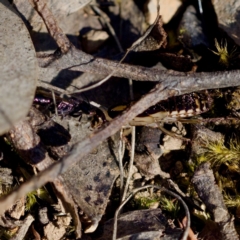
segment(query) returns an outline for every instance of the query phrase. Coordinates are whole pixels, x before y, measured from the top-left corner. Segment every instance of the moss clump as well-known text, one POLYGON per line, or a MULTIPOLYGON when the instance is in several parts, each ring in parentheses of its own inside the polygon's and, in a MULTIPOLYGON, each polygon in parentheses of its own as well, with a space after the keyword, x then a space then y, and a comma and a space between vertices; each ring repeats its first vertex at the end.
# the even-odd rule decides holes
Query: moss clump
POLYGON ((219 169, 219 168, 222 164, 226 165, 229 171, 234 172, 239 172, 240 146, 239 141, 236 139, 230 139, 229 143, 229 147, 225 146, 223 141, 211 142, 206 143, 204 149, 205 147, 205 153, 199 156, 198 155, 197 161, 199 164, 203 162, 209 161, 211 164, 213 168, 215 168, 219 169))
POLYGON ((33 209, 36 205, 37 203, 38 205, 38 199, 47 200, 47 202, 50 198, 47 191, 43 188, 39 188, 41 189, 38 189, 34 191, 28 193, 26 197, 26 203, 25 207, 26 211, 29 211, 33 209))
POLYGON ((164 196, 163 195, 160 199, 160 208, 165 211, 174 219, 178 217, 178 214, 180 210, 180 206, 178 201, 175 199, 170 199, 164 196))
POLYGON ((135 205, 136 203, 137 208, 142 209, 146 209, 153 208, 157 203, 157 206, 160 200, 159 196, 158 196, 154 194, 153 196, 137 196, 134 200, 135 205))
POLYGON ((227 43, 226 39, 223 43, 223 39, 220 44, 218 42, 216 38, 215 40, 215 46, 217 50, 217 51, 210 50, 213 52, 213 53, 219 56, 219 63, 220 65, 226 67, 224 68, 228 68, 230 64, 231 60, 233 60, 236 56, 236 52, 237 48, 235 47, 229 52, 228 53, 227 43))

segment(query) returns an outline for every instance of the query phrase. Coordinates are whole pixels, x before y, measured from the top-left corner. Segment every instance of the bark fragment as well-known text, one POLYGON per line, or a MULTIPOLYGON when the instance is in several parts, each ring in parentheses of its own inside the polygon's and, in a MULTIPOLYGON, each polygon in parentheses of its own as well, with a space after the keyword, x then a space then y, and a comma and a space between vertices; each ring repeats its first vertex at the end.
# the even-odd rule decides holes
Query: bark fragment
POLYGON ((15 236, 10 239, 14 240, 20 240, 24 239, 25 236, 29 228, 34 220, 35 220, 33 216, 29 214, 23 221, 23 223, 16 234, 15 235, 15 236))
POLYGON ((221 194, 220 190, 216 184, 213 172, 210 168, 210 163, 207 162, 200 165, 195 172, 192 181, 197 192, 199 196, 206 206, 208 210, 212 213, 215 221, 218 225, 221 235, 221 239, 228 240, 239 239, 239 237, 234 226, 234 218, 229 214, 227 209, 224 203, 222 194, 221 194))

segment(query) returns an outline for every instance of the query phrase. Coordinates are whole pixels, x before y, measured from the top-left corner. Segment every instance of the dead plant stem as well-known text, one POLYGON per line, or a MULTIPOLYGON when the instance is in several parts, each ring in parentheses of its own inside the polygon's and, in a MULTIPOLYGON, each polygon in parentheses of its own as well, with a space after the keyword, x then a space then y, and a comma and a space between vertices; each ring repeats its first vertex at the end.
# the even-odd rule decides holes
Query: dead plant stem
POLYGON ((134 189, 130 195, 123 201, 116 211, 114 217, 113 233, 112 240, 116 240, 117 238, 117 219, 120 212, 124 205, 131 199, 133 195, 142 190, 149 188, 153 188, 158 189, 162 192, 164 192, 178 199, 178 201, 180 201, 184 208, 186 215, 187 219, 187 223, 181 240, 186 240, 188 236, 188 234, 190 227, 190 213, 188 208, 186 204, 180 196, 175 193, 174 193, 171 191, 166 189, 166 188, 154 185, 147 185, 142 187, 134 189))
POLYGON ((134 126, 132 127, 131 142, 131 157, 130 157, 128 173, 127 179, 125 184, 124 191, 122 197, 122 203, 125 200, 129 186, 132 175, 133 164, 134 160, 135 147, 136 127, 134 126))

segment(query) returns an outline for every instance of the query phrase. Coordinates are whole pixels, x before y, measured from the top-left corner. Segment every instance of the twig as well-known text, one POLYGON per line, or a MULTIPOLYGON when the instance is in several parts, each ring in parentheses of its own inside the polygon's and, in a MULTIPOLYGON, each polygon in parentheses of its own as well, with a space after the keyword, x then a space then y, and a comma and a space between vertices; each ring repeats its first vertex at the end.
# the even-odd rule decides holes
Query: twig
POLYGON ((123 164, 123 158, 125 150, 125 143, 123 139, 123 127, 120 132, 120 141, 118 154, 119 162, 120 178, 120 192, 122 196, 123 188, 124 173, 123 164))
POLYGON ((20 227, 18 231, 15 235, 15 236, 10 239, 12 240, 19 240, 24 239, 24 238, 26 234, 29 229, 30 226, 34 220, 35 220, 33 216, 29 214, 23 221, 23 223, 21 227, 20 227))
MULTIPOLYGON (((226 81, 225 87, 238 86, 237 81, 239 81, 240 75, 240 70, 225 71, 219 72, 209 72, 187 73, 170 70, 163 71, 161 70, 125 64, 119 64, 115 62, 109 60, 103 59, 96 59, 92 56, 85 53, 73 47, 72 46, 68 53, 64 55, 56 61, 51 60, 50 64, 43 59, 45 58, 38 58, 39 65, 43 67, 48 67, 52 71, 56 72, 55 77, 62 69, 66 69, 91 73, 96 74, 100 73, 107 76, 108 74, 112 73, 112 76, 123 78, 130 78, 134 80, 141 81, 148 81, 159 82, 166 81, 173 82, 177 81, 188 82, 197 83, 201 84, 203 82, 208 84, 208 89, 217 88, 218 83, 222 83, 225 79, 226 81), (231 85, 229 81, 236 82, 231 85)), ((40 69, 40 79, 44 80, 44 84, 51 84, 52 78, 46 78, 46 69, 40 69)), ((65 85, 69 85, 67 78, 65 84, 65 85)), ((40 81, 39 83, 40 87, 41 85, 40 81)))
POLYGON ((29 0, 31 4, 32 4, 34 8, 42 18, 50 34, 56 42, 57 44, 60 48, 62 53, 65 53, 70 49, 71 45, 70 41, 69 40, 63 32, 61 28, 59 27, 55 18, 50 10, 47 6, 47 4, 46 0, 29 0))
POLYGON ((84 92, 95 88, 98 87, 104 83, 108 80, 118 71, 118 67, 125 59, 129 53, 130 52, 136 48, 142 41, 144 41, 151 32, 157 22, 159 18, 159 11, 156 19, 154 23, 149 27, 145 33, 145 34, 135 41, 132 45, 126 52, 119 62, 117 64, 116 68, 113 69, 112 72, 109 73, 109 75, 97 83, 89 87, 83 88, 81 90, 75 91, 71 94, 74 94, 84 92))
POLYGON ((198 0, 198 6, 200 14, 202 15, 203 13, 202 0, 198 0))
POLYGON ((51 90, 52 94, 53 101, 54 105, 55 113, 56 117, 58 117, 58 113, 56 101, 55 94, 53 90, 51 90))
POLYGON ((125 200, 127 193, 131 177, 132 177, 132 171, 134 159, 135 147, 136 131, 136 127, 134 126, 132 127, 131 142, 131 157, 130 157, 128 173, 127 179, 125 185, 124 190, 121 201, 123 202, 125 200))
POLYGON ((91 4, 91 6, 95 12, 99 15, 104 22, 104 24, 108 27, 109 31, 114 39, 118 47, 120 52, 124 52, 124 51, 120 42, 116 35, 114 28, 111 26, 109 17, 97 6, 93 4, 91 4))
MULTIPOLYGON (((117 36, 116 35, 115 31, 111 25, 110 22, 110 20, 106 14, 100 9, 96 6, 95 5, 91 5, 95 12, 97 12, 102 18, 104 22, 107 26, 109 30, 109 31, 115 40, 120 51, 120 52, 124 52, 124 51, 120 42, 117 36)), ((130 99, 132 100, 134 99, 133 94, 133 88, 132 79, 129 78, 128 80, 129 84, 129 89, 130 99)), ((121 20, 123 19, 120 16, 121 20)), ((122 4, 121 2, 120 5, 122 4)), ((121 15, 121 10, 120 13, 121 15)), ((121 9, 121 6, 120 7, 121 9)))
POLYGON ((130 195, 123 201, 116 211, 114 217, 113 234, 112 239, 115 240, 117 239, 117 219, 120 212, 123 207, 131 198, 131 197, 139 191, 149 188, 155 188, 160 190, 161 191, 173 196, 179 200, 182 204, 184 208, 186 213, 187 221, 186 225, 182 238, 182 240, 186 240, 188 236, 188 234, 190 227, 190 213, 186 204, 179 195, 176 194, 171 191, 166 189, 167 188, 157 186, 155 185, 146 185, 146 186, 134 189, 130 195))
POLYGON ((133 80, 129 78, 128 80, 129 86, 129 96, 132 102, 134 100, 133 87, 133 80))
POLYGON ((38 80, 38 87, 50 90, 50 91, 54 91, 59 92, 63 94, 68 94, 69 92, 59 87, 53 85, 49 82, 50 83, 46 82, 43 81, 39 80, 38 80))
MULTIPOLYGON (((94 73, 98 74, 99 72, 109 76, 102 80, 95 87, 100 85, 112 76, 128 78, 143 81, 155 81, 160 82, 165 80, 170 81, 176 81, 179 79, 184 79, 192 81, 209 81, 213 83, 209 88, 215 88, 214 83, 222 80, 223 79, 233 79, 233 81, 239 79, 240 71, 238 70, 233 71, 198 73, 182 73, 174 71, 159 71, 159 70, 121 64, 124 58, 118 63, 112 61, 100 59, 96 59, 92 56, 85 53, 71 46, 69 41, 57 24, 52 14, 46 6, 46 0, 29 0, 35 7, 35 8, 43 19, 50 33, 56 41, 61 49, 62 53, 68 53, 60 57, 59 52, 54 55, 38 57, 39 66, 55 68, 57 73, 63 69, 69 69, 79 71, 94 73)), ((148 36, 154 26, 154 23, 145 33, 145 34, 134 43, 130 49, 134 48, 143 40, 148 36)), ((40 70, 40 79, 45 79, 45 85, 49 80, 49 84, 52 79, 46 79, 43 71, 40 70)), ((43 82, 39 82, 39 86, 43 85, 43 82)), ((226 82, 226 87, 230 85, 226 82)), ((84 91, 92 89, 90 87, 84 91)), ((157 19, 156 17, 155 24, 157 19)), ((128 54, 128 50, 126 54, 128 54)))
POLYGON ((201 79, 201 78, 196 79, 192 77, 187 79, 181 78, 175 79, 175 81, 168 81, 169 78, 157 85, 150 93, 143 97, 120 116, 116 118, 100 131, 88 137, 81 142, 77 143, 69 154, 69 155, 63 158, 59 161, 55 163, 47 169, 41 172, 39 175, 35 176, 23 184, 17 189, 8 195, 0 199, 0 214, 10 207, 17 199, 34 190, 55 179, 59 175, 63 173, 73 164, 79 161, 95 147, 101 142, 118 131, 122 126, 128 123, 128 122, 151 106, 162 100, 166 99, 170 96, 179 95, 195 91, 213 88, 222 88, 239 85, 239 76, 233 75, 229 72, 225 72, 223 75, 221 72, 221 77, 217 78, 218 74, 215 75, 213 82, 205 78, 201 79))
POLYGON ((192 182, 199 196, 206 206, 209 211, 213 214, 214 219, 218 226, 221 234, 221 239, 228 240, 238 240, 239 238, 238 234, 234 226, 234 219, 228 212, 228 210, 224 203, 223 197, 219 188, 215 183, 215 179, 213 173, 213 172, 210 168, 210 164, 211 163, 207 162, 200 165, 196 170, 193 177, 192 182))
MULTIPOLYGON (((0 214, 10 207, 17 199, 47 183, 47 182, 52 181, 58 176, 63 173, 73 164, 82 159, 84 155, 90 152, 92 148, 96 147, 99 143, 119 130, 120 127, 131 120, 135 116, 139 114, 146 109, 144 107, 143 99, 136 104, 132 106, 130 111, 112 121, 108 126, 101 131, 90 137, 85 139, 81 142, 75 145, 70 154, 52 165, 47 169, 38 174, 28 181, 24 183, 16 190, 0 199, 0 214)), ((162 93, 163 87, 159 85, 160 88, 152 92, 148 97, 146 95, 144 98, 148 106, 149 105, 154 104, 154 100, 156 100, 156 97, 159 96, 167 98, 167 94, 159 94, 159 90, 162 93), (149 100, 145 99, 145 98, 149 98, 151 96, 149 100)))
MULTIPOLYGON (((91 86, 80 89, 82 90, 74 91, 73 94, 84 92, 95 88, 103 84, 104 83, 113 76, 114 76, 117 71, 118 71, 118 67, 125 59, 129 52, 133 50, 146 39, 151 32, 158 21, 160 16, 158 11, 158 14, 155 21, 154 22, 146 31, 143 36, 142 36, 134 42, 130 48, 129 48, 121 59, 117 64, 108 74, 105 78, 101 80, 97 83, 91 86)), ((71 46, 71 51, 67 54, 67 58, 67 62, 71 62, 76 59, 75 58, 77 52, 82 54, 81 60, 86 61, 83 65, 89 65, 94 60, 92 56, 84 53, 78 50, 73 46, 71 46)), ((56 62, 53 54, 52 57, 46 56, 48 57, 43 57, 39 58, 39 65, 43 67, 49 66, 53 66, 56 62)), ((75 69, 77 66, 76 65, 71 67, 68 69, 74 70, 78 70, 80 69, 75 69)), ((63 56, 59 59, 61 60, 62 59, 63 60, 66 56, 65 54, 65 57, 63 56)), ((59 58, 59 54, 57 52, 56 58, 59 58)), ((79 60, 79 56, 76 58, 78 58, 77 63, 79 60)), ((78 66, 78 67, 82 64, 77 64, 78 66)), ((133 78, 131 77, 126 77, 131 79, 133 78)), ((159 4, 158 6, 158 10, 159 10, 159 4)), ((110 65, 111 61, 109 61, 110 65)))
POLYGON ((174 182, 173 181, 172 179, 167 179, 167 183, 170 185, 168 186, 172 188, 182 197, 186 197, 186 194, 180 189, 178 185, 174 182))

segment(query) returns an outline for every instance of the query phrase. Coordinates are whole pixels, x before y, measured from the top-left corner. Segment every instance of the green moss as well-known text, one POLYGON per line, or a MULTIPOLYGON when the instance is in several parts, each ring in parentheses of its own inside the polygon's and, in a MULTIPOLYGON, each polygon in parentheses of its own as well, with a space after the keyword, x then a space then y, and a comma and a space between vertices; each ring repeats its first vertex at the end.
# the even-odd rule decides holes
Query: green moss
POLYGON ((26 211, 30 211, 37 203, 37 196, 36 198, 37 194, 37 191, 31 191, 33 192, 29 192, 27 195, 26 199, 26 203, 25 207, 26 211))
POLYGON ((180 28, 179 31, 180 36, 181 35, 187 32, 188 31, 184 28, 180 28))
POLYGON ((0 226, 0 239, 3 240, 8 240, 12 238, 16 232, 15 230, 8 230, 5 228, 0 226))
POLYGON ((236 56, 236 49, 238 48, 234 47, 229 53, 227 47, 227 43, 226 39, 223 43, 223 39, 220 44, 218 42, 216 38, 215 40, 215 46, 217 51, 210 50, 213 52, 213 53, 219 56, 219 64, 227 68, 229 67, 231 60, 233 60, 236 56))
POLYGON ((239 207, 240 205, 240 195, 236 194, 238 195, 232 196, 230 195, 225 193, 224 196, 224 201, 227 207, 239 207))
POLYGON ((198 156, 197 159, 198 164, 208 161, 210 162, 212 167, 218 169, 222 164, 226 165, 230 172, 239 172, 240 147, 239 142, 237 139, 230 139, 229 146, 230 147, 225 146, 223 141, 214 142, 210 142, 206 143, 205 147, 205 153, 201 155, 198 156))
POLYGON ((38 198, 44 200, 48 201, 52 198, 50 198, 48 192, 43 188, 41 188, 39 189, 28 193, 26 197, 26 205, 25 207, 26 211, 29 211, 36 206, 37 203, 38 205, 38 198))
POLYGON ((152 207, 154 205, 160 201, 158 200, 160 200, 158 196, 150 196, 148 197, 143 197, 135 198, 135 200, 134 201, 137 206, 137 208, 142 209, 148 209, 152 207))
POLYGON ((177 218, 180 208, 178 201, 174 199, 172 200, 164 196, 163 195, 160 199, 160 208, 165 211, 171 216, 174 218, 177 218))

